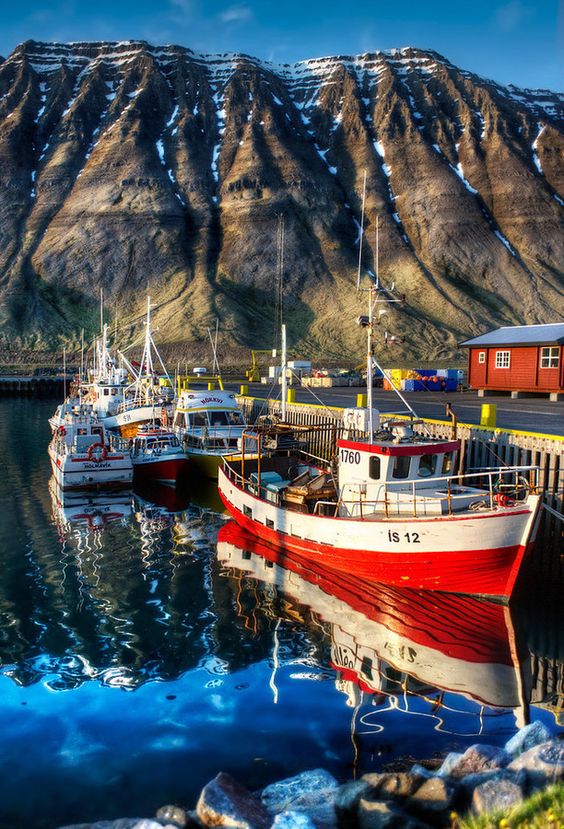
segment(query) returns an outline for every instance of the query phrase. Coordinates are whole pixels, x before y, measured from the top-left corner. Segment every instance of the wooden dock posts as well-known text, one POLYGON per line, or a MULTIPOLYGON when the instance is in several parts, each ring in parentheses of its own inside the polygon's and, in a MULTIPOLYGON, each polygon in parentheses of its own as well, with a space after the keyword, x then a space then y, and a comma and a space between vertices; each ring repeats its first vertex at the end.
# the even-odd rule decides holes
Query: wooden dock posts
MULTIPOLYGON (((481 467, 501 465, 534 465, 540 468, 539 484, 544 497, 536 551, 531 562, 531 568, 543 576, 564 583, 564 439, 540 434, 503 430, 475 425, 457 423, 457 436, 461 441, 461 471, 468 471, 481 467)), ((293 403, 287 405, 287 419, 291 424, 316 427, 307 437, 307 451, 317 457, 329 460, 333 455, 337 440, 343 433, 342 408, 293 403)), ((238 400, 249 423, 254 423, 258 417, 280 414, 281 406, 280 401, 240 396, 238 400)), ((424 424, 434 438, 451 439, 451 423, 446 421, 425 420, 424 424)), ((416 425, 414 430, 425 431, 416 425)))

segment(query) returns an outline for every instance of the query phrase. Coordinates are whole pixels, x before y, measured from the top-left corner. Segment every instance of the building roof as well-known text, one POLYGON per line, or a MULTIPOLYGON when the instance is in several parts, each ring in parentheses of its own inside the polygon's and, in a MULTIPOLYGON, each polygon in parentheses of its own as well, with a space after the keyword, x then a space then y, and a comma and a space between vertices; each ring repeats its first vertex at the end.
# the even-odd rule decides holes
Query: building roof
POLYGON ((499 328, 460 343, 460 347, 489 346, 516 345, 564 345, 564 322, 538 325, 510 326, 499 328))

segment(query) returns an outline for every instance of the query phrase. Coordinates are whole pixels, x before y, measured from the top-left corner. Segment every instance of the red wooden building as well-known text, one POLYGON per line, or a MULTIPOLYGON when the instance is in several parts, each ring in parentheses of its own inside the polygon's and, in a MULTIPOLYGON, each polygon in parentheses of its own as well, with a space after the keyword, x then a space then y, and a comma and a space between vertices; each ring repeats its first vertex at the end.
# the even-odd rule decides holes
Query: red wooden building
POLYGON ((469 348, 468 373, 469 386, 478 390, 479 397, 495 391, 510 391, 515 398, 522 393, 548 393, 553 400, 564 399, 564 323, 503 327, 460 343, 460 347, 469 348))

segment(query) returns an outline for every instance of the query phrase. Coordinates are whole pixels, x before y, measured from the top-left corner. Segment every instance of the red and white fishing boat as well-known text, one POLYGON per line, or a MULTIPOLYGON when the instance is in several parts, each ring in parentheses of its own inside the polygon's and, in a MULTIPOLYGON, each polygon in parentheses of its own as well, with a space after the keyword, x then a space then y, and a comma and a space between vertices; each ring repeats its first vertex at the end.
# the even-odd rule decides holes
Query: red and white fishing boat
POLYGON ((152 481, 170 486, 175 487, 179 477, 185 474, 189 465, 189 461, 177 437, 174 433, 158 427, 152 428, 143 426, 132 440, 130 452, 133 465, 135 481, 152 481))
POLYGON ((133 475, 133 465, 128 452, 113 449, 109 444, 105 428, 88 407, 83 406, 65 414, 64 418, 57 428, 48 447, 54 477, 61 490, 89 489, 100 487, 122 488, 131 486, 133 475))
MULTIPOLYGON (((509 600, 524 556, 534 543, 540 499, 536 489, 536 468, 522 466, 489 468, 464 475, 456 474, 459 440, 439 440, 417 434, 409 423, 396 420, 380 421, 379 413, 372 408, 372 379, 375 362, 372 351, 373 286, 370 288, 369 315, 358 320, 368 331, 367 368, 368 409, 345 409, 345 423, 350 427, 339 442, 333 463, 326 465, 302 451, 261 455, 261 449, 270 442, 267 430, 257 429, 250 437, 255 457, 245 458, 245 436, 240 459, 225 459, 217 482, 224 505, 241 526, 280 548, 292 550, 341 571, 393 585, 490 597, 505 601, 509 600)), ((284 413, 286 364, 283 348, 283 419, 284 413)), ((415 414, 398 391, 403 403, 415 414)))

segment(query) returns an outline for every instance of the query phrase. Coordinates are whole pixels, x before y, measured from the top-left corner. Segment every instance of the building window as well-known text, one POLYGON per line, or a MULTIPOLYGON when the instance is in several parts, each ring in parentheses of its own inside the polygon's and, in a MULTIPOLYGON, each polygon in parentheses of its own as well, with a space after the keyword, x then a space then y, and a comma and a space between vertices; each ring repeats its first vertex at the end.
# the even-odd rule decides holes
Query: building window
POLYGON ((541 348, 541 353, 540 368, 559 368, 560 346, 555 347, 545 347, 541 348))
POLYGON ((496 368, 510 368, 510 351, 496 351, 496 368))
POLYGON ((478 363, 480 364, 484 364, 486 359, 486 353, 482 351, 478 353, 478 363))

